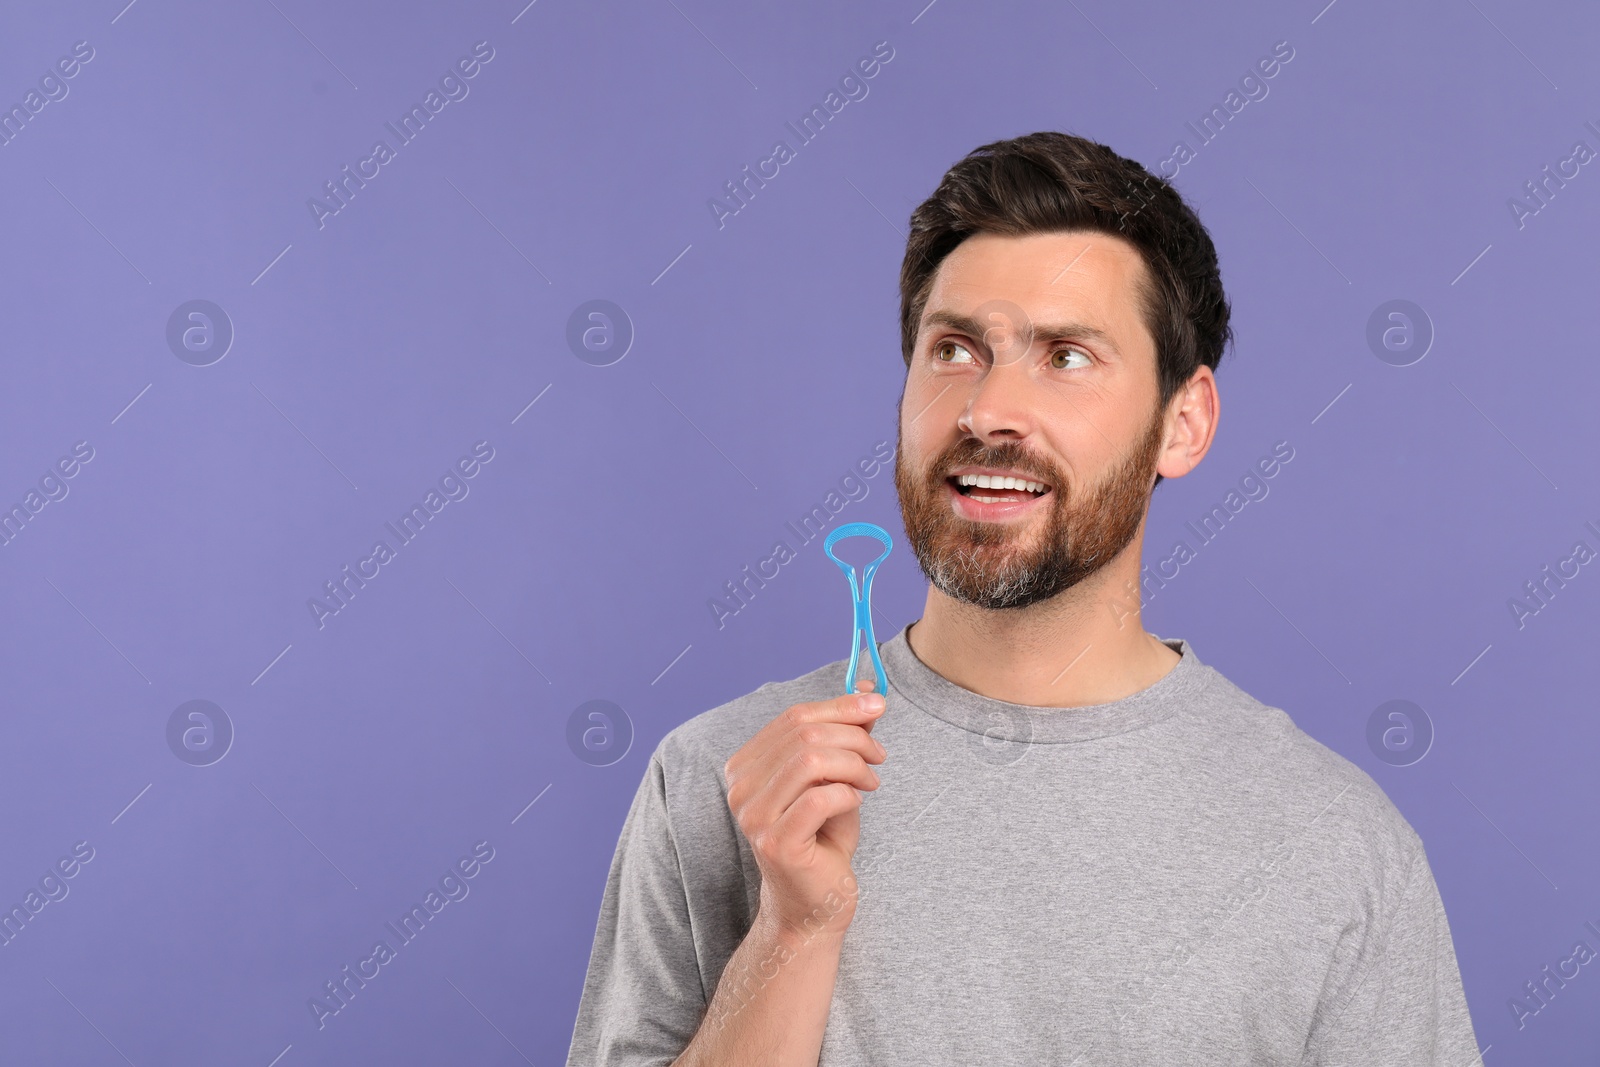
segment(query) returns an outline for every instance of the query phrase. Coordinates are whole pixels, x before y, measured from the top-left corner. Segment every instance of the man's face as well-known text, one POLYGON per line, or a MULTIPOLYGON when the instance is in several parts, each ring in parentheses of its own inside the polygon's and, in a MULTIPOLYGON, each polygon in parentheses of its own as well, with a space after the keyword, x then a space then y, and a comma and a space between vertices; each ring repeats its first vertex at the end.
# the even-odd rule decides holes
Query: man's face
POLYGON ((982 234, 966 239, 940 264, 922 318, 901 403, 895 478, 908 538, 930 583, 956 600, 993 610, 1022 607, 1051 598, 1097 572, 1133 542, 1140 532, 1165 434, 1165 420, 1157 409, 1158 387, 1155 345, 1140 316, 1134 285, 1146 268, 1132 244, 1108 234, 1074 231, 1011 237, 982 234), (1042 491, 961 485, 957 476, 979 472, 1019 476, 1047 487, 1042 491))

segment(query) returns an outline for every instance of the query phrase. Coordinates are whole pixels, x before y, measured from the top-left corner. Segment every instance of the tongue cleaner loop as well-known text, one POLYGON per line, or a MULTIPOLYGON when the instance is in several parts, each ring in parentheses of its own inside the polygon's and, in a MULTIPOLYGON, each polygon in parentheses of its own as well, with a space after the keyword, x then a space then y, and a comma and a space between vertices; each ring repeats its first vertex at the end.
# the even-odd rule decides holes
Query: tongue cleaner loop
POLYGON ((888 686, 873 629, 871 610, 871 583, 876 570, 892 551, 892 541, 887 532, 877 525, 865 521, 843 524, 829 533, 824 542, 824 553, 837 564, 849 579, 853 601, 852 650, 847 669, 846 693, 857 692, 856 673, 859 659, 861 638, 864 632, 876 678, 877 692, 887 697, 888 686), (859 587, 854 567, 834 555, 833 547, 837 541, 854 536, 869 536, 880 542, 884 547, 883 553, 865 567, 859 587))

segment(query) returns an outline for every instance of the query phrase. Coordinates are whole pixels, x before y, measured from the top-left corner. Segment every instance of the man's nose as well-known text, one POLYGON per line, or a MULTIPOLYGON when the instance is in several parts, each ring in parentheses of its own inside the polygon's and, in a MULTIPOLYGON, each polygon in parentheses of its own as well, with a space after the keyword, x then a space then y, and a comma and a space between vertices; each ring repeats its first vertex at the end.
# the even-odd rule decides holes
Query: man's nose
POLYGON ((961 420, 963 430, 981 438, 1025 434, 1031 425, 1037 400, 1024 353, 1013 347, 992 349, 994 356, 989 366, 974 386, 961 420))

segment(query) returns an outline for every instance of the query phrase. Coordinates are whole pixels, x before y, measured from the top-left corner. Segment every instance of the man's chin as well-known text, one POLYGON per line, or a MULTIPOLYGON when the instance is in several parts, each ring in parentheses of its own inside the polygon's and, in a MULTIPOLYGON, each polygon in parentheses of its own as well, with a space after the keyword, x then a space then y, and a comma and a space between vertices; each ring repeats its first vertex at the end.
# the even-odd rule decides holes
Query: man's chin
POLYGON ((940 524, 932 539, 941 549, 996 553, 1017 551, 1025 543, 1031 544, 1038 536, 1031 532, 1032 524, 1020 522, 988 522, 970 519, 953 514, 940 524))
POLYGON ((972 581, 970 575, 964 581, 935 584, 944 595, 958 602, 989 610, 1007 610, 1030 606, 1054 594, 1041 594, 1037 588, 1024 590, 1011 583, 996 580, 994 575, 986 573, 978 581, 972 581))

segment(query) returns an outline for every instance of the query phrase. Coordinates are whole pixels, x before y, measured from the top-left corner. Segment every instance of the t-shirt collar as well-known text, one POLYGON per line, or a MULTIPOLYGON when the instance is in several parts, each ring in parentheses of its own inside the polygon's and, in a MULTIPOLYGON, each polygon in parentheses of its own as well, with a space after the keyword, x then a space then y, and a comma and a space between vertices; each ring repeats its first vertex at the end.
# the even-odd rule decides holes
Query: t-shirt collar
POLYGON ((1161 721, 1173 715, 1199 689, 1203 666, 1186 639, 1158 639, 1180 655, 1180 661, 1152 685, 1110 703, 1073 707, 1041 707, 1011 703, 986 697, 949 681, 920 660, 908 644, 909 624, 879 648, 890 688, 920 710, 951 725, 998 740, 1028 743, 1057 743, 1083 741, 1123 733, 1161 721))

